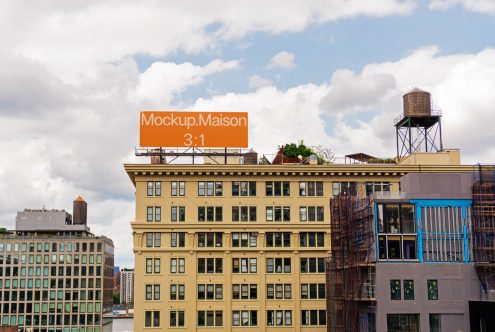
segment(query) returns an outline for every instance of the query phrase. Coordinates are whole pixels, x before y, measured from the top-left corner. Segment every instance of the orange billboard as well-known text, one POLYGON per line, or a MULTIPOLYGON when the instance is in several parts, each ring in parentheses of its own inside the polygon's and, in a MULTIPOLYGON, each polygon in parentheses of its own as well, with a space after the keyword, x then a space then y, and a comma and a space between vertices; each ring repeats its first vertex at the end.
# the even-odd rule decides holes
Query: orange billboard
POLYGON ((248 147, 248 112, 186 112, 164 111, 144 111, 140 113, 140 147, 233 147, 242 148, 248 147))

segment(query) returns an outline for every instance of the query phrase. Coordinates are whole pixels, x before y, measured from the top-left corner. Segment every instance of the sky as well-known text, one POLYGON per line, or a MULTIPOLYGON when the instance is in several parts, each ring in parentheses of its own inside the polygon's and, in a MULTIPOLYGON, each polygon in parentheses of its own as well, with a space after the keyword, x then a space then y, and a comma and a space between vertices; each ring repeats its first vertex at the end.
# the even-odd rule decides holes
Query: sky
POLYGON ((140 111, 152 109, 230 112, 249 112, 249 145, 261 154, 273 154, 281 144, 303 140, 305 144, 327 146, 338 156, 359 152, 381 157, 395 157, 394 118, 402 112, 402 95, 415 87, 431 92, 434 110, 441 110, 444 147, 461 149, 463 164, 495 163, 495 0, 333 0, 211 1, 49 0, 44 1, 4 0, 0 2, 0 194, 0 227, 14 228, 16 212, 28 208, 58 208, 72 211, 72 199, 81 194, 88 203, 88 222, 92 232, 109 236, 115 243, 116 265, 133 267, 130 221, 134 219, 134 188, 123 168, 123 163, 148 162, 133 155, 138 144, 138 116, 140 111))

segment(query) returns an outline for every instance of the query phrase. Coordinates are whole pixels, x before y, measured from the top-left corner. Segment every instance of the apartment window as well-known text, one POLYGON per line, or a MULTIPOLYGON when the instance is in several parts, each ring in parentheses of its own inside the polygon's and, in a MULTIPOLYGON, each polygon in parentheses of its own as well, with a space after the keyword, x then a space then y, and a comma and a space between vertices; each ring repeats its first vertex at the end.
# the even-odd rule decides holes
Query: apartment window
POLYGON ((236 310, 232 312, 232 325, 235 326, 257 326, 257 311, 255 310, 244 310, 240 311, 236 310))
POLYGON ((440 332, 442 331, 441 324, 441 314, 429 314, 429 320, 430 332, 440 332))
POLYGON ((198 233, 198 247, 222 247, 222 241, 223 233, 221 232, 201 232, 203 233, 198 233))
POLYGON ((252 221, 256 221, 257 215, 257 211, 256 206, 233 206, 232 209, 232 221, 239 221, 243 222, 252 221))
POLYGON ((152 181, 147 181, 147 196, 153 196, 154 190, 154 182, 152 181))
POLYGON ((257 284, 233 284, 232 287, 232 298, 235 299, 257 299, 257 284))
POLYGON ((266 272, 269 273, 291 273, 291 258, 267 258, 266 261, 266 272))
POLYGON ((420 330, 419 314, 387 314, 387 331, 390 332, 400 331, 403 332, 419 332, 420 330))
POLYGON ((170 287, 170 300, 185 300, 185 285, 183 284, 171 284, 170 287))
POLYGON ((318 284, 314 283, 316 284, 301 284, 301 299, 325 299, 326 297, 326 285, 324 284, 318 284))
POLYGON ((171 184, 171 196, 185 196, 185 182, 183 181, 172 181, 171 184))
POLYGON ((205 207, 206 206, 202 206, 198 207, 198 221, 201 222, 207 221, 208 222, 221 222, 223 219, 223 208, 220 206, 215 207, 211 206, 205 207))
POLYGON ((223 326, 223 311, 217 311, 210 310, 206 311, 198 311, 197 314, 197 326, 210 326, 208 327, 217 326, 223 326))
POLYGON ((326 324, 326 310, 301 310, 301 317, 302 325, 305 326, 325 326, 326 324))
POLYGON ((366 196, 370 196, 372 193, 379 192, 389 192, 390 190, 390 183, 388 182, 368 182, 365 184, 366 192, 366 196))
POLYGON ((185 221, 185 207, 183 206, 172 206, 171 209, 171 221, 174 222, 178 222, 176 221, 183 222, 185 221))
POLYGON ((232 258, 232 273, 257 273, 257 258, 232 258))
POLYGON ((267 181, 269 182, 265 182, 265 192, 266 196, 290 196, 290 182, 286 181, 267 181))
POLYGON ((300 232, 299 235, 300 243, 300 247, 324 247, 324 237, 325 233, 323 232, 300 232))
POLYGON ((223 298, 223 285, 221 284, 199 284, 197 287, 197 296, 198 300, 222 300, 223 298))
POLYGON ((438 280, 427 280, 427 284, 428 300, 438 300, 439 296, 438 293, 438 280))
POLYGON ((160 300, 160 285, 145 285, 145 299, 148 300, 160 300))
POLYGON ((324 273, 325 271, 325 258, 317 258, 311 257, 309 258, 302 258, 300 259, 301 267, 301 273, 324 273))
POLYGON ((286 222, 290 221, 290 207, 288 206, 267 206, 266 209, 266 221, 277 221, 275 222, 286 221, 286 222))
POLYGON ((171 247, 185 247, 185 239, 186 233, 184 232, 172 232, 171 235, 171 247))
POLYGON ((198 258, 198 263, 197 265, 198 269, 198 273, 202 274, 206 273, 210 274, 215 273, 223 273, 223 262, 222 258, 198 258))
POLYGON ((147 222, 153 222, 151 221, 160 222, 161 220, 161 207, 157 207, 159 206, 155 207, 147 207, 147 222))
POLYGON ((185 316, 184 311, 170 311, 170 327, 184 327, 185 325, 185 316))
POLYGON ((223 184, 223 182, 207 181, 198 181, 198 196, 222 196, 223 184))
POLYGON ((291 326, 292 324, 292 311, 290 310, 267 310, 267 326, 291 326))
POLYGON ((390 288, 391 300, 401 300, 401 281, 399 280, 390 280, 390 288))
POLYGON ((257 243, 258 233, 252 232, 235 232, 231 234, 232 242, 232 247, 256 247, 257 243))
POLYGON ((323 182, 319 181, 302 181, 300 182, 299 183, 299 195, 302 196, 323 196, 323 182))
POLYGON ((304 222, 305 221, 311 221, 309 222, 316 221, 323 222, 324 220, 324 207, 322 206, 303 206, 299 208, 299 217, 300 221, 304 222))
POLYGON ((377 204, 378 218, 378 243, 379 259, 384 260, 416 260, 417 235, 416 232, 414 206, 413 204, 377 204))
POLYGON ((161 233, 145 233, 146 237, 146 247, 150 248, 151 247, 161 247, 161 233))
POLYGON ((269 247, 290 247, 291 243, 290 238, 292 233, 288 232, 269 232, 265 234, 266 242, 266 246, 269 247))
POLYGON ((357 196, 357 187, 356 182, 333 182, 332 185, 332 196, 336 196, 340 194, 351 196, 357 196))
POLYGON ((290 284, 268 284, 266 285, 267 295, 267 299, 291 299, 292 297, 292 285, 290 284))
POLYGON ((405 280, 403 281, 404 293, 404 300, 414 300, 414 281, 412 280, 405 280))
POLYGON ((232 196, 256 196, 256 182, 254 181, 236 181, 232 182, 232 196))
POLYGON ((179 273, 185 273, 185 258, 171 258, 170 261, 170 273, 174 273, 172 274, 179 273))
POLYGON ((160 258, 146 258, 145 263, 146 261, 146 274, 160 273, 160 258))
POLYGON ((160 327, 160 312, 158 311, 145 311, 145 327, 160 327))

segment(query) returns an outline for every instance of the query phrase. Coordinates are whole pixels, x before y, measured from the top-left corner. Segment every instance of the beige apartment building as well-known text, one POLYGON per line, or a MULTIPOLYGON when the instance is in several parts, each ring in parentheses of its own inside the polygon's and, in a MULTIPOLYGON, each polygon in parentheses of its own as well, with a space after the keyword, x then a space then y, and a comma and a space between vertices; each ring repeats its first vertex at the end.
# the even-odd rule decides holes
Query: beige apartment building
POLYGON ((167 331, 179 329, 185 331, 327 331, 325 259, 330 256, 330 197, 343 192, 364 197, 375 191, 399 191, 399 178, 408 172, 470 172, 471 166, 459 166, 458 151, 448 151, 435 154, 415 155, 416 160, 421 160, 422 165, 415 164, 409 159, 400 164, 374 164, 370 163, 317 165, 301 164, 231 164, 221 165, 127 164, 125 169, 136 188, 136 216, 132 223, 135 259, 135 304, 134 331, 152 330, 167 331))

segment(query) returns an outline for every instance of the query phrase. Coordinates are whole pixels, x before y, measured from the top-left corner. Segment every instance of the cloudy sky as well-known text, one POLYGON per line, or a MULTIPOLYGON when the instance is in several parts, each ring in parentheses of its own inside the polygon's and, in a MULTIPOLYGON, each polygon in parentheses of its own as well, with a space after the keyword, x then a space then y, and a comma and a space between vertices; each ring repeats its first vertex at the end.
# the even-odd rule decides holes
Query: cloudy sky
POLYGON ((123 169, 123 163, 137 161, 133 150, 138 144, 138 113, 145 109, 180 109, 210 111, 249 111, 250 145, 261 153, 274 153, 278 144, 301 140, 310 145, 320 144, 329 147, 339 156, 349 153, 362 152, 384 157, 395 156, 393 118, 401 113, 401 95, 416 86, 431 91, 435 108, 443 111, 444 146, 462 149, 462 162, 470 164, 495 162, 495 0, 340 0, 204 1, 48 0, 44 1, 4 0, 0 2, 0 215, 0 226, 13 228, 16 211, 26 208, 63 208, 72 211, 72 199, 81 193, 89 203, 89 222, 93 232, 110 236, 116 244, 116 263, 122 266, 133 266, 129 223, 134 217, 134 189, 123 169))

